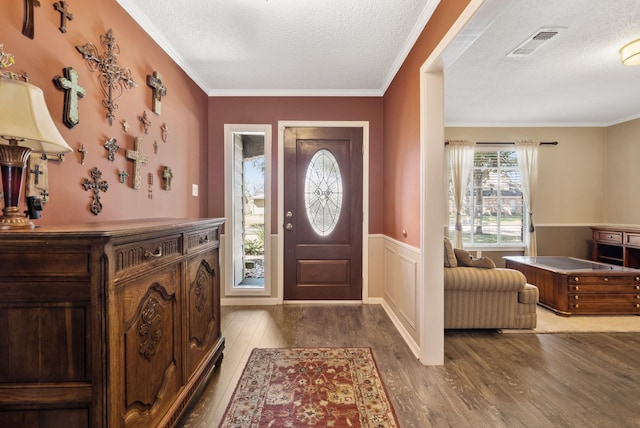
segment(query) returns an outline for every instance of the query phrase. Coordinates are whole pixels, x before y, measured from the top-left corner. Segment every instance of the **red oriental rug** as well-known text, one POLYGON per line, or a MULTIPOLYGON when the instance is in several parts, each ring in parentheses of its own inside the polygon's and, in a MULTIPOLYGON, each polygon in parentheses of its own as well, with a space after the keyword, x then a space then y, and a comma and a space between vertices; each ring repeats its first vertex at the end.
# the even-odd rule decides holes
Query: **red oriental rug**
POLYGON ((249 359, 220 424, 221 428, 271 427, 275 428, 290 427, 371 427, 382 428, 399 426, 395 413, 388 398, 370 349, 366 348, 286 348, 282 349, 254 349, 249 359))

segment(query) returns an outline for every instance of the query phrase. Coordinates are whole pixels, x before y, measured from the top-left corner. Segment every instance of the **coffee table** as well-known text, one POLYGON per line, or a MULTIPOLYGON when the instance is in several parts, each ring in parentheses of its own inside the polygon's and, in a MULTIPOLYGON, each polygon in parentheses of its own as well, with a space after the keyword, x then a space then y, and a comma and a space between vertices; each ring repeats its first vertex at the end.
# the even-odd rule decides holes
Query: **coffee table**
POLYGON ((520 271, 526 276, 527 282, 538 287, 540 294, 539 304, 554 311, 559 315, 568 316, 575 314, 640 314, 640 270, 621 266, 590 261, 577 258, 558 256, 509 256, 504 258, 506 267, 520 271))

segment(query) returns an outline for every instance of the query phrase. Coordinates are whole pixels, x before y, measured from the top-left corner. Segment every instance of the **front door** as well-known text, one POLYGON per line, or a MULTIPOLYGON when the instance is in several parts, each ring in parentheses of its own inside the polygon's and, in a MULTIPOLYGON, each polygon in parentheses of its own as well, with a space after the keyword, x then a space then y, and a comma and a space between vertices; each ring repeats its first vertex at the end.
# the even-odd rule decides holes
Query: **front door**
POLYGON ((362 226, 363 218, 362 195, 362 165, 363 161, 362 128, 285 128, 284 140, 284 300, 362 300, 362 226))

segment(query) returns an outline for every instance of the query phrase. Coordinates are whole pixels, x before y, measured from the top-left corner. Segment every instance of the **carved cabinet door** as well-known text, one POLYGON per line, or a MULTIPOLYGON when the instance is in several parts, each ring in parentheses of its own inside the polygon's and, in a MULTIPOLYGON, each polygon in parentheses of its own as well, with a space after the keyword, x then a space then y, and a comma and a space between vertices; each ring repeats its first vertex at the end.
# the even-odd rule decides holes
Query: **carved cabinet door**
POLYGON ((116 360, 122 362, 115 367, 120 382, 116 382, 118 392, 123 395, 110 402, 115 407, 111 415, 120 415, 121 420, 114 426, 145 427, 156 426, 160 418, 167 410, 173 402, 182 384, 180 343, 181 305, 179 301, 181 277, 180 264, 173 264, 159 270, 156 270, 124 284, 119 288, 122 299, 118 299, 124 322, 118 338, 119 342, 112 351, 121 353, 116 360))
POLYGON ((188 261, 187 270, 187 280, 186 284, 187 290, 187 313, 186 338, 188 342, 186 347, 187 351, 186 372, 187 380, 192 376, 200 364, 220 338, 220 312, 219 285, 218 248, 195 256, 188 261))

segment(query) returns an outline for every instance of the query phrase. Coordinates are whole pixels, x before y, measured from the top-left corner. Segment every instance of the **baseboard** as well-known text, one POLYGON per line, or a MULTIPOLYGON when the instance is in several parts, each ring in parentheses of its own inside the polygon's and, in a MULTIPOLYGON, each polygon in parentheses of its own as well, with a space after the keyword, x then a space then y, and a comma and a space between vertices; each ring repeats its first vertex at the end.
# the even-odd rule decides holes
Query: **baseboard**
POLYGON ((402 323, 393 311, 384 298, 369 298, 369 304, 380 304, 387 314, 398 331, 401 336, 405 341, 416 358, 419 359, 420 357, 420 347, 411 336, 402 323))

